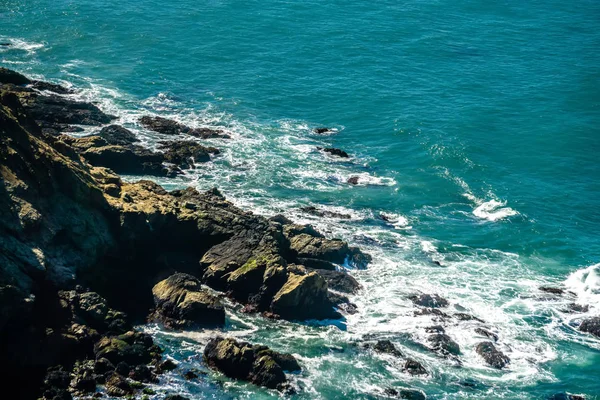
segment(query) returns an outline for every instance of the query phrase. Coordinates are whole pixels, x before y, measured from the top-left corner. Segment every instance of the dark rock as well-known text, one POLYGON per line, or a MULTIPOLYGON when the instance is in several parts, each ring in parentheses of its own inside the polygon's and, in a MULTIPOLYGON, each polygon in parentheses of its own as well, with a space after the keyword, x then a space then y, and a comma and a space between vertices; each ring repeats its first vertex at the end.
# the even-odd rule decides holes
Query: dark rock
POLYGON ((94 367, 94 372, 97 374, 104 374, 107 372, 114 371, 115 367, 108 359, 104 358, 99 358, 101 359, 96 360, 94 367))
POLYGON ((74 93, 74 91, 70 89, 60 85, 42 81, 33 81, 32 86, 34 88, 41 91, 50 91, 59 94, 65 95, 74 93))
POLYGON ((141 125, 148 129, 152 130, 159 133, 170 135, 177 135, 181 133, 185 130, 184 126, 175 121, 160 117, 142 116, 139 121, 141 125))
POLYGON ((464 321, 468 321, 473 320, 483 323, 485 322, 479 318, 474 316, 470 314, 464 313, 456 313, 452 315, 459 320, 464 321))
POLYGON ((293 221, 292 221, 283 215, 282 214, 278 214, 269 218, 270 221, 276 222, 282 225, 286 225, 293 224, 293 221))
POLYGON ((379 340, 372 346, 374 350, 380 353, 383 353, 392 355, 396 357, 403 357, 403 356, 402 352, 397 349, 393 343, 389 340, 379 340))
POLYGON ((575 303, 570 303, 566 306, 568 307, 562 311, 564 312, 575 313, 585 313, 589 311, 589 306, 587 305, 583 305, 575 303))
POLYGON ((313 132, 319 134, 323 134, 327 133, 332 132, 331 128, 323 127, 318 127, 313 129, 313 132))
POLYGON ((493 343, 489 342, 480 342, 476 347, 476 352, 483 357, 487 364, 495 368, 500 369, 504 368, 510 361, 509 357, 508 357, 498 350, 496 348, 493 343))
POLYGON ((439 325, 434 325, 436 326, 430 326, 425 328, 425 331, 428 333, 445 333, 445 330, 443 326, 439 325))
POLYGON ((353 294, 357 293, 361 287, 357 280, 348 273, 344 271, 320 270, 318 272, 327 282, 329 290, 330 289, 344 293, 353 294))
POLYGON ((183 375, 186 380, 192 380, 198 378, 198 376, 194 371, 190 370, 187 370, 183 375))
POLYGON ((337 267, 334 263, 327 261, 319 259, 303 257, 298 257, 297 262, 305 267, 310 270, 319 270, 320 275, 325 275, 320 273, 321 272, 332 272, 336 271, 337 267))
POLYGON ((15 71, 10 70, 2 67, 0 67, 0 83, 8 84, 21 85, 25 85, 31 83, 29 79, 23 75, 15 71))
POLYGON ((130 365, 148 364, 152 359, 152 355, 149 351, 149 347, 139 343, 130 344, 123 340, 116 338, 103 337, 94 347, 94 352, 96 356, 96 359, 105 358, 115 365, 121 362, 124 362, 130 365))
POLYGON ((204 139, 217 138, 226 139, 230 139, 231 137, 230 135, 225 133, 221 130, 217 130, 208 128, 196 128, 192 129, 188 129, 185 133, 192 136, 204 139))
POLYGON ((548 397, 548 400, 586 400, 586 397, 583 395, 572 394, 563 392, 564 393, 558 393, 548 397))
POLYGON ((444 318, 450 318, 450 315, 449 315, 438 309, 434 308, 423 308, 414 312, 415 317, 416 316, 429 315, 433 315, 438 316, 444 318))
POLYGON ((404 399, 415 400, 425 400, 426 397, 421 391, 412 389, 402 389, 386 388, 384 392, 387 396, 404 399))
POLYGON ((359 182, 359 177, 357 176, 353 176, 349 178, 348 177, 347 182, 348 184, 357 185, 359 182))
POLYGON ((189 398, 176 394, 170 394, 166 396, 165 396, 164 400, 190 400, 189 398))
POLYGON ((54 124, 70 124, 89 125, 96 126, 109 123, 115 117, 108 115, 103 112, 96 106, 90 103, 81 102, 54 95, 45 95, 31 94, 25 98, 22 98, 23 105, 30 114, 42 127, 54 124))
POLYGON ((308 206, 304 207, 301 207, 300 210, 304 212, 315 216, 322 217, 330 218, 345 219, 351 219, 351 215, 334 212, 325 210, 321 210, 313 206, 308 206))
POLYGON ((538 288, 540 291, 557 295, 561 295, 565 293, 566 292, 562 289, 554 287, 542 286, 538 288))
POLYGON ((427 294, 421 294, 417 295, 412 295, 408 297, 414 304, 422 307, 431 308, 437 308, 444 307, 448 306, 449 302, 447 300, 436 294, 431 295, 427 294))
POLYGON ((264 346, 254 346, 244 342, 238 342, 233 339, 214 338, 207 345, 204 352, 204 361, 212 368, 218 370, 230 378, 245 380, 261 386, 281 390, 285 390, 287 386, 287 379, 283 369, 294 370, 299 370, 299 366, 292 356, 277 353, 264 346))
POLYGON ((124 146, 132 144, 139 141, 134 133, 127 129, 121 126, 117 125, 109 125, 111 126, 104 127, 98 134, 101 138, 105 140, 108 144, 113 145, 119 145, 124 146))
POLYGON ((199 280, 188 274, 177 273, 155 285, 152 291, 155 303, 155 312, 150 316, 151 320, 160 322, 171 328, 177 329, 195 326, 220 326, 225 324, 225 313, 224 308, 219 299, 203 288, 199 280))
POLYGON ((166 359, 159 364, 157 368, 157 372, 160 373, 171 371, 177 368, 177 364, 171 360, 170 359, 166 359))
POLYGON ((475 332, 490 339, 491 339, 496 342, 499 339, 497 334, 494 333, 488 330, 481 328, 475 328, 475 332))
POLYGON ((317 147, 317 149, 330 154, 336 156, 344 158, 348 158, 350 156, 346 152, 340 149, 334 148, 325 148, 317 147))
POLYGON ((579 327, 579 331, 590 333, 595 336, 600 338, 600 317, 594 317, 583 320, 583 321, 579 327))
POLYGON ((107 378, 105 385, 106 391, 109 396, 120 397, 126 396, 134 393, 134 390, 124 377, 115 372, 107 378))
POLYGON ((129 378, 139 382, 150 383, 154 383, 158 381, 156 377, 146 365, 138 365, 133 368, 129 373, 129 378))
POLYGON ((434 334, 428 337, 428 341, 431 345, 431 349, 443 355, 458 355, 461 353, 460 346, 447 335, 437 333, 439 334, 434 334))
POLYGON ((115 372, 116 372, 121 375, 126 376, 129 374, 130 370, 130 368, 128 364, 122 361, 116 365, 115 372))
POLYGON ((428 374, 427 370, 424 368, 422 364, 417 361, 413 359, 407 359, 404 365, 403 370, 411 375, 424 375, 428 374))
POLYGON ((205 147, 194 141, 172 141, 168 142, 159 142, 159 149, 163 151, 165 160, 182 168, 187 169, 194 168, 194 164, 207 162, 211 160, 210 154, 220 154, 219 150, 213 147, 205 147))

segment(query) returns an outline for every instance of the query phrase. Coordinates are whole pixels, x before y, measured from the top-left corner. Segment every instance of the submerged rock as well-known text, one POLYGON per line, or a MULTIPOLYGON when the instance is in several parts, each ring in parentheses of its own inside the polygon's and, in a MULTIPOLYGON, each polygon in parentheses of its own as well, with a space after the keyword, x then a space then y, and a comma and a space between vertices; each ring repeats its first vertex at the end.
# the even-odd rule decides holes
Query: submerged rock
POLYGON ((258 346, 243 342, 239 342, 233 339, 226 339, 218 337, 210 340, 204 351, 204 359, 208 366, 221 372, 231 378, 249 381, 257 385, 264 386, 272 389, 287 390, 289 386, 284 370, 297 371, 301 368, 293 356, 276 352, 265 346, 258 346))
POLYGON ((317 127, 313 129, 313 132, 319 134, 323 134, 331 132, 333 132, 334 131, 330 128, 326 127, 317 127))
POLYGON ((461 353, 459 345, 446 334, 441 333, 437 333, 432 335, 428 337, 428 341, 431 345, 431 349, 443 355, 458 355, 461 353))
POLYGON ((595 336, 600 338, 600 317, 594 317, 583 320, 583 321, 579 327, 579 331, 590 333, 595 336))
POLYGON ((330 218, 345 219, 352 219, 351 215, 334 212, 331 211, 318 209, 317 207, 311 206, 306 206, 299 209, 304 212, 315 216, 322 217, 330 218))
POLYGON ((411 375, 427 375, 428 373, 427 371, 421 363, 413 359, 408 358, 403 366, 403 370, 411 375))
POLYGON ((425 400, 426 398, 425 394, 419 390, 411 389, 404 389, 386 388, 384 392, 387 395, 396 398, 412 400, 425 400))
POLYGON ((549 293, 557 295, 561 295, 565 293, 565 292, 563 289, 554 287, 542 286, 538 288, 540 289, 539 290, 546 293, 549 293))
POLYGON ((359 183, 359 177, 357 176, 352 176, 347 179, 347 183, 349 184, 356 185, 359 183))
POLYGON ((479 328, 475 328, 475 332, 490 339, 491 339, 496 342, 499 339, 497 334, 494 333, 488 330, 481 328, 477 327, 479 328))
POLYGON ((340 149, 336 148, 325 148, 317 147, 317 149, 330 154, 336 156, 343 158, 347 158, 349 157, 348 153, 340 149))
POLYGON ((174 329, 187 328, 194 326, 222 326, 225 322, 225 312, 223 306, 218 298, 202 288, 200 281, 191 275, 178 273, 156 284, 152 290, 156 307, 154 313, 150 315, 150 320, 161 322, 166 326, 174 329))
POLYGON ((476 347, 476 352, 485 360, 487 364, 495 368, 499 369, 503 368, 510 363, 510 358, 508 357, 498 350, 496 348, 493 343, 489 342, 480 342, 476 347))
POLYGON ((392 355, 396 357, 403 357, 403 355, 401 351, 397 349, 395 345, 389 340, 379 340, 373 345, 368 347, 372 347, 376 352, 383 353, 392 355))
POLYGON ((557 393, 549 397, 548 396, 548 400, 586 400, 586 398, 584 395, 572 394, 564 392, 562 393, 557 393))

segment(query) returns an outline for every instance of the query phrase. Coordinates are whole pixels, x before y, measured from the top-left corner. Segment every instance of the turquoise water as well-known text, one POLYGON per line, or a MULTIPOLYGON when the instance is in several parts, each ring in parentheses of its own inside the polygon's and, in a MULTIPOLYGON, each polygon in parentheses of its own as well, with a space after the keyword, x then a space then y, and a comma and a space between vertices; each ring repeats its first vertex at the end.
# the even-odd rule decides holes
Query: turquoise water
MULTIPOLYGON (((346 238, 375 257, 368 270, 352 272, 365 288, 354 300, 361 310, 342 326, 272 323, 231 310, 228 333, 297 354, 306 371, 292 378, 301 390, 297 398, 377 398, 387 386, 420 388, 432 399, 541 399, 561 390, 600 397, 600 341, 575 331, 580 318, 600 313, 600 87, 600 3, 593 1, 500 2, 434 1, 381 2, 337 1, 228 1, 4 0, 0 5, 0 40, 13 46, 0 48, 0 64, 27 74, 83 88, 78 97, 96 101, 137 134, 152 148, 158 137, 134 124, 141 114, 165 115, 194 126, 220 126, 233 133, 233 141, 212 141, 225 152, 214 162, 177 179, 160 181, 169 188, 192 185, 202 188, 219 187, 235 204, 268 215, 282 212, 298 221, 312 223, 330 236, 346 238), (445 330, 462 347, 461 367, 424 349, 425 327, 433 324, 430 316, 413 317, 414 308, 406 296, 417 291, 440 294, 451 301, 451 310, 465 310, 486 321, 486 326, 500 336, 498 347, 513 359, 508 369, 499 372, 486 367, 475 351, 477 322, 450 322, 445 330), (397 361, 354 348, 351 344, 365 337, 388 338, 427 367, 431 375, 415 379, 403 373, 397 361), (350 221, 309 217, 297 209, 308 204, 353 215, 350 221), (537 289, 541 284, 566 285, 577 297, 549 300, 537 289), (341 147, 353 156, 342 162, 316 151, 316 145, 341 147), (587 314, 563 313, 566 304, 574 301, 591 306, 587 314), (310 132, 316 126, 336 127, 338 133, 321 137, 310 132), (344 183, 351 176, 360 176, 357 187, 344 183), (379 220, 380 212, 393 219, 394 225, 379 220), (462 385, 469 378, 475 387, 462 385)), ((277 394, 211 375, 196 383, 183 383, 174 372, 166 386, 195 398, 271 398, 277 394)), ((173 335, 148 326, 168 346, 174 357, 188 365, 200 365, 197 356, 212 331, 173 335)))

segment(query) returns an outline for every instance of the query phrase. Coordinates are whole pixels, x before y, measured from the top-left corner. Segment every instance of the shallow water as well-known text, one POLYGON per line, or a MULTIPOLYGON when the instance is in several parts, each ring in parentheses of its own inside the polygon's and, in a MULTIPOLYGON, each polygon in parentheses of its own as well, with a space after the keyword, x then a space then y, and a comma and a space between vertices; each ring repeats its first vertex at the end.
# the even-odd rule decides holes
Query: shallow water
MULTIPOLYGON (((184 177, 159 181, 168 189, 189 185, 204 189, 217 186, 237 205, 267 215, 283 213, 297 221, 313 224, 329 236, 346 239, 375 257, 368 269, 352 272, 365 289, 353 299, 360 311, 342 323, 292 324, 242 314, 231 304, 226 332, 296 354, 306 370, 293 378, 300 390, 299 398, 377 398, 387 386, 421 388, 431 399, 532 399, 563 391, 599 396, 600 341, 574 329, 583 317, 600 313, 600 164, 596 161, 600 146, 600 2, 499 2, 483 4, 461 1, 358 2, 194 1, 189 0, 120 2, 115 0, 10 0, 0 3, 0 43, 0 64, 27 74, 84 89, 75 96, 97 102, 152 148, 158 137, 135 123, 142 113, 171 117, 192 126, 220 127, 231 132, 234 139, 209 141, 225 151, 214 162, 186 172, 184 177), (485 321, 450 322, 445 330, 462 347, 461 364, 438 357, 423 347, 427 336, 423 328, 435 323, 430 316, 413 317, 414 307, 407 296, 418 291, 441 294, 451 302, 447 312, 468 312, 485 321), (425 378, 408 377, 396 360, 356 348, 362 339, 390 338, 403 352, 422 362, 431 374, 425 378), (487 367, 473 349, 481 339, 473 330, 483 325, 499 335, 498 347, 512 359, 509 368, 500 372, 487 367), (298 210, 307 204, 353 216, 350 220, 314 218, 298 210), (564 285, 575 294, 558 299, 538 291, 540 285, 564 285), (353 156, 342 161, 317 151, 316 146, 338 146, 353 156), (591 306, 584 315, 563 312, 571 301, 591 306), (334 127, 334 135, 316 135, 311 131, 316 126, 334 127), (345 183, 351 175, 360 177, 356 187, 345 183)), ((278 394, 210 374, 194 383, 185 382, 174 372, 161 386, 199 398, 275 398, 278 394)), ((148 326, 173 357, 187 365, 203 368, 198 356, 211 332, 168 333, 148 326)))

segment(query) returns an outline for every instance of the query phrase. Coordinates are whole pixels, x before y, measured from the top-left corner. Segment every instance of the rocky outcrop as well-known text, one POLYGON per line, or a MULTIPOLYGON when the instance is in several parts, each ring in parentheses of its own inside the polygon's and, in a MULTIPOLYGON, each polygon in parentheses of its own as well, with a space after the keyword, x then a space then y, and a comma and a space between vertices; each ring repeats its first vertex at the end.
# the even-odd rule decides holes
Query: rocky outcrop
POLYGON ((444 356, 448 356, 450 355, 455 356, 461 353, 460 347, 451 337, 444 333, 437 333, 428 337, 427 340, 430 344, 432 350, 444 356))
POLYGON ((28 78, 21 74, 17 72, 4 68, 0 67, 0 83, 8 84, 21 85, 26 85, 32 82, 28 78))
POLYGON ((419 390, 411 389, 400 389, 388 388, 385 390, 385 394, 394 398, 413 400, 425 400, 426 398, 425 394, 419 390))
POLYGON ((239 342, 233 339, 217 337, 211 340, 207 345, 204 351, 204 361, 212 368, 231 378, 249 381, 257 385, 284 391, 290 391, 290 386, 284 371, 293 372, 300 371, 300 366, 292 355, 279 353, 272 350, 265 346, 252 345, 245 342, 239 342))
POLYGON ((225 322, 225 312, 220 300, 203 287, 198 279, 188 274, 178 273, 156 284, 152 290, 155 303, 155 310, 149 319, 153 321, 161 322, 168 327, 177 329, 198 326, 223 326, 225 322))
POLYGON ((169 142, 159 142, 159 150, 163 150, 164 161, 176 165, 181 168, 187 169, 194 168, 196 163, 203 163, 211 160, 211 154, 216 155, 221 152, 215 147, 205 147, 194 141, 173 141, 169 142))
POLYGON ((317 134, 324 134, 329 133, 334 131, 330 128, 326 127, 317 127, 313 129, 313 132, 317 134))
POLYGON ((431 308, 439 308, 448 306, 448 301, 442 297, 436 294, 431 295, 427 294, 418 294, 409 296, 409 298, 414 304, 422 307, 431 308))
POLYGON ((351 215, 347 214, 339 213, 320 209, 314 206, 306 206, 299 209, 308 214, 320 217, 332 218, 343 219, 352 219, 351 215))
POLYGON ((216 138, 230 138, 230 136, 221 130, 216 130, 208 128, 191 128, 172 120, 157 116, 153 117, 149 116, 143 116, 139 121, 141 125, 150 130, 167 135, 176 135, 185 134, 203 139, 216 138))
POLYGON ((580 331, 589 333, 599 338, 600 338, 600 317, 593 317, 583 320, 584 321, 580 324, 579 329, 580 331))
POLYGON ((510 363, 510 358, 498 350, 497 349, 492 342, 482 342, 476 345, 476 352, 485 360, 487 364, 495 368, 499 369, 503 368, 510 363))
POLYGON ((329 154, 343 158, 349 158, 349 157, 348 153, 340 149, 336 148, 325 148, 317 147, 317 149, 329 154))
MULTIPOLYGON (((143 363, 159 364, 153 372, 163 371, 166 367, 156 361, 160 353, 142 336, 130 333, 132 322, 143 322, 154 305, 161 321, 192 321, 205 303, 199 299, 196 280, 194 290, 184 285, 177 300, 159 291, 156 304, 151 288, 176 272, 186 273, 253 309, 290 319, 340 318, 333 305, 340 306, 341 296, 333 302, 326 278, 297 264, 301 257, 330 262, 365 266, 369 257, 339 240, 328 240, 310 227, 278 223, 239 209, 229 202, 216 189, 201 193, 191 188, 169 192, 152 181, 124 182, 111 169, 130 161, 119 161, 107 168, 98 165, 130 151, 137 160, 131 162, 132 169, 147 157, 154 163, 155 154, 136 154, 134 138, 127 131, 111 126, 90 137, 78 139, 53 135, 73 123, 96 126, 110 122, 111 117, 91 104, 39 93, 33 88, 8 84, 0 84, 0 305, 0 358, 12 368, 0 377, 0 384, 13 384, 31 391, 25 397, 40 396, 47 367, 59 367, 69 375, 78 360, 97 359, 94 368, 108 370, 94 378, 98 385, 110 380, 111 386, 128 392, 117 375, 128 378, 130 372, 141 379, 149 379, 143 363), (43 131, 45 127, 61 125, 56 132, 43 131)), ((263 361, 255 371, 256 381, 269 382, 271 363, 263 361)), ((76 387, 83 389, 91 386, 88 373, 82 373, 76 387)), ((47 390, 68 391, 72 389, 50 385, 47 390)))

